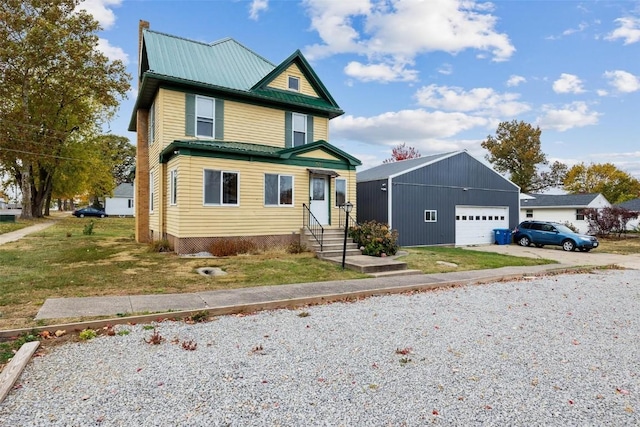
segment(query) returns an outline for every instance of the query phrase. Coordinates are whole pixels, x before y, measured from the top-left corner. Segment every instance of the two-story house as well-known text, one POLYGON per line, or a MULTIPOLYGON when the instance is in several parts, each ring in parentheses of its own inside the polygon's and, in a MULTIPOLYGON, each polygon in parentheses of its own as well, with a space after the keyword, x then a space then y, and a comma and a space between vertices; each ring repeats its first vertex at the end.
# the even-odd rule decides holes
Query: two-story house
POLYGON ((356 166, 361 164, 359 160, 329 143, 329 120, 344 114, 302 54, 298 50, 277 66, 231 38, 209 44, 151 31, 147 22, 141 20, 139 30, 139 53, 138 94, 129 129, 137 132, 136 185, 136 238, 140 243, 167 238, 177 253, 205 252, 215 239, 249 239, 261 247, 287 244, 298 241, 302 227, 311 220, 329 227, 337 225, 341 205, 350 200, 356 201, 356 166))

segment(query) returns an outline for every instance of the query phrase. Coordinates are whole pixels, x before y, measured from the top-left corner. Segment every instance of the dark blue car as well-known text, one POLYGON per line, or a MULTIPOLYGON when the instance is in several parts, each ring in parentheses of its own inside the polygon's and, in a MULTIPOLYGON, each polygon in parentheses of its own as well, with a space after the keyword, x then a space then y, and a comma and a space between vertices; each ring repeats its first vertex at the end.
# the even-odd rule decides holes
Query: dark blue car
POLYGON ((560 246, 566 251, 573 251, 577 249, 583 252, 587 252, 594 248, 598 247, 599 243, 596 237, 576 233, 566 226, 558 223, 543 221, 524 221, 518 225, 514 231, 514 241, 522 246, 528 246, 533 243, 536 247, 542 247, 545 245, 553 245, 560 246))
POLYGON ((92 207, 87 207, 80 209, 76 210, 71 214, 73 215, 80 218, 87 217, 99 217, 101 218, 108 217, 104 210, 99 209, 92 207))

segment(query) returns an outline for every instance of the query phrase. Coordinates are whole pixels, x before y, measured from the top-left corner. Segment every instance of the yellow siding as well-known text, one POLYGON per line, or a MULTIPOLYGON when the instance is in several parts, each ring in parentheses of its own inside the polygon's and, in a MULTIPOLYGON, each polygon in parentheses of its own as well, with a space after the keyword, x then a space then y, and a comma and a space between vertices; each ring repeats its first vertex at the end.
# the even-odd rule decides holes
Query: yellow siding
POLYGON ((186 139, 185 119, 186 97, 185 92, 180 92, 164 89, 160 89, 160 95, 162 98, 162 149, 175 140, 186 139))
MULTIPOLYGON (((167 171, 178 168, 178 206, 167 206, 167 232, 178 237, 220 237, 250 235, 279 235, 299 232, 302 224, 302 203, 308 203, 309 195, 309 173, 305 167, 233 160, 180 156, 170 163, 167 171), (239 173, 239 206, 203 206, 203 174, 204 169, 224 170, 239 173), (293 175, 294 179, 294 207, 273 207, 264 205, 264 173, 293 175)), ((348 196, 355 195, 355 171, 341 171, 341 176, 348 179, 349 192, 348 196)), ((338 217, 338 208, 331 207, 332 222, 337 225, 338 217)), ((332 201, 335 197, 334 182, 331 183, 332 201)), ((166 181, 168 194, 168 177, 166 181)))
POLYGON ((313 88, 302 72, 296 64, 292 64, 281 74, 274 79, 268 86, 274 88, 284 90, 288 90, 288 76, 298 77, 300 80, 300 93, 310 96, 318 98, 319 96, 313 88))
POLYGON ((314 116, 314 141, 323 140, 329 142, 329 119, 325 118, 317 117, 314 116))
POLYGON ((228 141, 247 142, 284 148, 285 144, 285 112, 282 110, 272 109, 248 104, 244 104, 225 100, 224 139, 228 141))
POLYGON ((305 153, 299 154, 297 157, 313 158, 331 160, 340 160, 340 159, 327 152, 323 150, 313 150, 313 151, 305 153))

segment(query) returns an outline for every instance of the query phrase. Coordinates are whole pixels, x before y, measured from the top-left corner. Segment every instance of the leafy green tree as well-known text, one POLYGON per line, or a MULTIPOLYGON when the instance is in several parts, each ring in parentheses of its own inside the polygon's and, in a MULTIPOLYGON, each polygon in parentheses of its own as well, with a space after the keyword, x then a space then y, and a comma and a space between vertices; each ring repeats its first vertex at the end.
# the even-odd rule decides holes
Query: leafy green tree
POLYGON ((120 100, 128 90, 130 77, 121 61, 111 61, 102 53, 97 50, 99 25, 88 13, 77 9, 81 0, 4 0, 0 5, 0 98, 3 102, 0 108, 0 162, 20 183, 23 199, 22 217, 26 218, 42 216, 45 201, 51 197, 56 169, 68 162, 77 161, 66 155, 75 133, 95 134, 101 125, 112 117, 120 100))
POLYGON ((536 193, 555 186, 563 181, 563 176, 566 171, 566 166, 559 162, 554 162, 549 172, 540 172, 539 167, 548 165, 547 159, 541 148, 540 138, 541 134, 539 127, 534 127, 526 122, 514 120, 510 122, 501 122, 498 126, 495 136, 490 135, 480 145, 489 152, 485 157, 498 172, 508 174, 511 181, 518 185, 523 193, 536 193))
POLYGON ((619 169, 614 165, 610 163, 584 165, 584 163, 580 163, 569 169, 564 180, 564 189, 570 193, 601 193, 611 204, 616 204, 636 198, 640 195, 640 181, 629 174, 619 169))

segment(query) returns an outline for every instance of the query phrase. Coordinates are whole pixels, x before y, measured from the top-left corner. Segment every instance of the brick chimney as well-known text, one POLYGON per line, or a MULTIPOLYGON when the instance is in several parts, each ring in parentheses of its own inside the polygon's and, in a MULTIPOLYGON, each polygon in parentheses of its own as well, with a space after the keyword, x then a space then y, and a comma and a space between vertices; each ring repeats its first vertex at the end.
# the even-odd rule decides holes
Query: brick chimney
MULTIPOLYGON (((142 243, 146 243, 150 241, 149 217, 149 185, 149 157, 148 126, 149 110, 139 108, 136 112, 137 119, 136 124, 137 133, 136 144, 136 167, 135 190, 135 237, 137 242, 142 243)), ((141 79, 141 71, 143 36, 143 29, 149 29, 149 22, 140 19, 138 33, 139 38, 138 49, 138 72, 137 81, 139 86, 141 79)))

